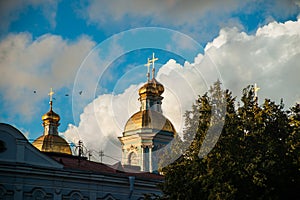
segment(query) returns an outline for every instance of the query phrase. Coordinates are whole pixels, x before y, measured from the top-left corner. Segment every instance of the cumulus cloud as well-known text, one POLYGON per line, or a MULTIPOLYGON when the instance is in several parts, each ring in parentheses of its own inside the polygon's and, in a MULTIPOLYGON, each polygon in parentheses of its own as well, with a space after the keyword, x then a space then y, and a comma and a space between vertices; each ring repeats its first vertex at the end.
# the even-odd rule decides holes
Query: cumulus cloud
MULTIPOLYGON (((96 152, 103 149, 106 154, 119 160, 121 156, 121 147, 117 137, 121 136, 127 121, 135 112, 139 111, 140 103, 138 100, 138 90, 143 83, 137 85, 132 85, 121 94, 105 94, 101 95, 85 107, 84 112, 81 114, 79 126, 70 125, 67 131, 63 135, 69 140, 74 143, 78 143, 79 140, 82 140, 87 148, 94 151, 94 158, 99 160, 96 152)), ((207 89, 206 84, 193 64, 186 63, 182 66, 173 60, 171 60, 161 67, 157 75, 157 80, 164 84, 165 90, 162 96, 164 97, 162 105, 162 109, 165 116, 171 120, 180 135, 184 126, 183 122, 184 122, 183 116, 184 112, 190 108, 199 94, 207 89), (174 80, 176 80, 176 84, 174 84, 174 80)), ((106 157, 105 162, 114 162, 116 161, 106 157)))
MULTIPOLYGON (((300 20, 294 22, 290 21, 283 23, 272 22, 267 25, 262 27, 254 34, 250 35, 240 31, 236 28, 232 28, 222 29, 217 37, 210 43, 206 45, 204 54, 200 54, 194 59, 194 63, 185 62, 184 65, 177 64, 175 60, 170 60, 161 67, 156 77, 165 87, 164 97, 162 107, 164 115, 168 117, 173 123, 177 131, 180 133, 184 127, 183 120, 184 111, 189 109, 194 102, 198 95, 203 94, 216 79, 220 78, 225 88, 229 88, 235 96, 240 96, 242 89, 248 85, 257 83, 261 89, 259 92, 259 100, 261 104, 264 98, 270 98, 279 102, 280 98, 284 98, 285 103, 289 106, 300 100, 299 98, 300 90, 298 86, 299 82, 300 44, 300 20)), ((88 148, 93 149, 97 152, 98 150, 103 149, 105 154, 120 159, 121 155, 120 144, 116 137, 121 136, 127 119, 139 109, 138 94, 138 89, 142 84, 131 86, 121 94, 117 95, 113 94, 105 94, 98 97, 91 103, 86 106, 83 113, 81 114, 79 126, 69 125, 68 130, 64 134, 70 141, 77 142, 80 138, 88 148)), ((116 162, 108 158, 104 162, 116 162)), ((96 153, 94 159, 99 160, 96 153)))
POLYGON ((78 68, 85 57, 95 44, 89 38, 84 36, 75 41, 71 42, 63 39, 59 36, 47 34, 40 37, 34 40, 30 34, 26 33, 20 33, 18 34, 10 34, 0 42, 0 74, 1 72, 0 86, 4 100, 7 104, 5 112, 12 116, 16 114, 27 116, 26 119, 37 110, 35 110, 38 101, 46 97, 48 93, 44 93, 40 91, 48 91, 50 87, 57 88, 70 87, 74 80, 78 68), (34 98, 32 97, 33 91, 39 91, 34 96, 34 98))
POLYGON ((283 98, 287 106, 290 106, 300 99, 296 95, 300 93, 299 86, 299 80, 298 75, 300 71, 299 65, 299 61, 300 30, 300 20, 294 21, 288 21, 284 23, 273 22, 258 29, 254 35, 249 35, 236 29, 224 29, 220 31, 220 35, 211 43, 207 44, 205 50, 206 54, 215 64, 219 70, 226 87, 231 89, 235 95, 239 95, 241 89, 249 84, 257 83, 261 87, 260 94, 261 99, 268 98, 278 101, 283 98))

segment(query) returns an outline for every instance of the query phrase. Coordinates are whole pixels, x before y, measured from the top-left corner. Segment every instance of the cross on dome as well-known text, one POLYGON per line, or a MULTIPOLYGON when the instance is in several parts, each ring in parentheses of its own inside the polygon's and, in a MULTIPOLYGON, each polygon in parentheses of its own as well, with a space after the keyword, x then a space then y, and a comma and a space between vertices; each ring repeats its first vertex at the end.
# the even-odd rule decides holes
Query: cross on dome
POLYGON ((150 68, 151 62, 149 58, 148 59, 147 64, 144 65, 147 66, 148 70, 147 71, 147 76, 146 74, 148 82, 150 81, 150 68))
POLYGON ((50 88, 50 92, 48 94, 50 97, 50 101, 52 101, 52 97, 54 93, 55 92, 51 89, 53 88, 50 88))
POLYGON ((49 105, 50 103, 50 108, 52 111, 52 102, 54 91, 53 92, 52 88, 50 88, 50 92, 48 94, 50 98, 49 105))
POLYGON ((259 89, 260 91, 260 89, 255 82, 254 87, 254 97, 257 98, 257 93, 259 89))
POLYGON ((147 66, 148 69, 147 74, 147 79, 149 83, 150 80, 150 66, 152 63, 152 78, 155 78, 155 67, 154 65, 156 60, 157 62, 158 58, 155 58, 155 54, 153 52, 152 57, 152 59, 149 59, 148 57, 147 64, 144 65, 147 66))
POLYGON ((152 57, 153 58, 149 60, 152 64, 152 78, 155 78, 155 69, 154 64, 156 60, 157 62, 158 58, 155 58, 155 54, 153 52, 152 57))

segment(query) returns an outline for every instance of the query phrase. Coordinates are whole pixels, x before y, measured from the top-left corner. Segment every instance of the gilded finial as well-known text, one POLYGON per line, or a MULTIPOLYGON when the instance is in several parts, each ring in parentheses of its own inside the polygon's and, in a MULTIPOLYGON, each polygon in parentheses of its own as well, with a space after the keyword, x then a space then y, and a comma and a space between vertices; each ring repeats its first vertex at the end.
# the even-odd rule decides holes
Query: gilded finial
POLYGON ((146 74, 148 82, 150 81, 150 68, 151 62, 149 58, 148 59, 147 64, 144 65, 147 66, 148 70, 147 71, 147 76, 146 74))
POLYGON ((258 87, 256 83, 254 85, 254 98, 257 99, 257 95, 258 97, 257 93, 260 88, 258 87))
POLYGON ((54 91, 53 92, 52 88, 50 88, 50 92, 48 94, 50 97, 50 101, 49 102, 51 111, 52 109, 52 102, 54 91))
POLYGON ((153 58, 149 60, 150 62, 151 64, 152 62, 152 78, 155 78, 155 69, 154 64, 156 60, 157 62, 158 58, 155 58, 155 54, 153 52, 152 57, 153 58))

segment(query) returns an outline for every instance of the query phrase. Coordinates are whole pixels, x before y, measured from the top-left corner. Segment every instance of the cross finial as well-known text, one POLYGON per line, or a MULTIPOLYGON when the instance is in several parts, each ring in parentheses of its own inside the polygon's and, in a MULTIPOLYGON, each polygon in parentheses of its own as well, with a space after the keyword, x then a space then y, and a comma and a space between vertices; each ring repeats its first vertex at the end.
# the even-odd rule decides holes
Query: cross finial
POLYGON ((52 101, 52 97, 54 93, 55 92, 51 89, 53 88, 50 88, 50 92, 48 94, 50 97, 50 101, 52 101))
POLYGON ((147 74, 146 77, 147 75, 147 80, 150 81, 150 68, 151 62, 149 58, 148 59, 147 64, 144 65, 147 66, 148 70, 147 69, 147 74))
POLYGON ((53 88, 50 88, 50 92, 47 94, 50 96, 50 100, 49 105, 50 103, 50 109, 52 109, 52 99, 54 92, 52 89, 53 88))
POLYGON ((257 93, 260 88, 258 87, 256 83, 254 85, 254 94, 255 100, 257 97, 257 93))
POLYGON ((152 58, 153 59, 149 60, 152 64, 152 78, 156 77, 155 76, 155 69, 154 64, 156 60, 157 62, 158 58, 155 58, 155 54, 153 52, 152 57, 152 58))

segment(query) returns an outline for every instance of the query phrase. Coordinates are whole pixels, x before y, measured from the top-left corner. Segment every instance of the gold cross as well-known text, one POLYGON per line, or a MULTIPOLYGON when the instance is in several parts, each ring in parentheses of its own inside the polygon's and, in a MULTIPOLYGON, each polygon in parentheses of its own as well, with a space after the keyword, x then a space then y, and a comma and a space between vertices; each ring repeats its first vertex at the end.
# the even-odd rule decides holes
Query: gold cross
POLYGON ((258 85, 255 83, 254 88, 254 93, 255 99, 257 97, 257 93, 260 88, 256 86, 258 85))
POLYGON ((148 59, 147 64, 144 65, 147 66, 148 69, 147 74, 148 82, 150 79, 150 68, 151 62, 149 58, 148 59))
POLYGON ((153 52, 152 57, 152 58, 153 59, 149 60, 152 64, 152 78, 154 78, 155 74, 154 75, 155 71, 154 64, 156 60, 157 62, 158 58, 155 58, 155 54, 153 52))
POLYGON ((53 88, 50 88, 50 93, 48 94, 50 97, 50 102, 52 102, 52 97, 54 93, 55 92, 51 89, 53 88))
POLYGON ((154 68, 154 64, 156 60, 157 62, 158 58, 155 58, 155 54, 153 52, 152 57, 152 58, 153 59, 149 60, 152 64, 152 68, 154 68))

